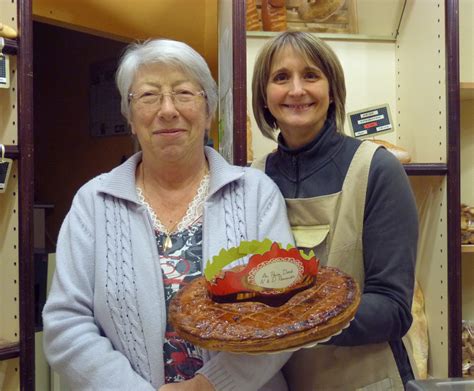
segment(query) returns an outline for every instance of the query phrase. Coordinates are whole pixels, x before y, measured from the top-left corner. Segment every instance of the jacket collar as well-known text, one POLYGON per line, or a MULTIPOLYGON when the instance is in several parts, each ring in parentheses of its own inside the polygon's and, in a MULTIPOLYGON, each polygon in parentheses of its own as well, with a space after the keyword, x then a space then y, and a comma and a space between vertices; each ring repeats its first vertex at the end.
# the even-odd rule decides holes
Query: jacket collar
MULTIPOLYGON (((136 192, 136 185, 135 176, 136 168, 142 159, 142 151, 133 155, 122 164, 103 176, 97 191, 138 204, 140 203, 136 192)), ((211 196, 229 183, 238 179, 244 175, 242 167, 230 165, 220 154, 210 147, 205 147, 205 153, 209 163, 210 177, 209 196, 211 196)))
POLYGON ((287 146, 280 132, 278 138, 278 149, 273 155, 279 170, 292 180, 300 180, 310 175, 329 162, 340 149, 342 147, 344 136, 337 132, 336 125, 333 119, 328 119, 320 132, 316 135, 314 139, 307 144, 299 148, 292 149, 287 146))

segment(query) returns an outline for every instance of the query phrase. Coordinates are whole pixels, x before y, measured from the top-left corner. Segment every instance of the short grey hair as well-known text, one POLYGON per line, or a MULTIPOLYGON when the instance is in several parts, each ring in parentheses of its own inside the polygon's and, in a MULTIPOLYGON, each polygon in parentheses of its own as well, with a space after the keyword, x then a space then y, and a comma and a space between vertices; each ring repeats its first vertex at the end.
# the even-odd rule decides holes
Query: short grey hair
POLYGON ((208 65, 205 60, 198 52, 188 45, 182 42, 168 39, 150 39, 140 43, 131 43, 126 49, 119 62, 116 74, 116 84, 121 97, 121 111, 125 118, 130 122, 130 102, 129 97, 130 89, 139 67, 146 64, 157 63, 171 66, 175 66, 184 72, 195 82, 201 86, 206 96, 208 116, 214 117, 217 106, 218 99, 216 83, 212 76, 208 65))

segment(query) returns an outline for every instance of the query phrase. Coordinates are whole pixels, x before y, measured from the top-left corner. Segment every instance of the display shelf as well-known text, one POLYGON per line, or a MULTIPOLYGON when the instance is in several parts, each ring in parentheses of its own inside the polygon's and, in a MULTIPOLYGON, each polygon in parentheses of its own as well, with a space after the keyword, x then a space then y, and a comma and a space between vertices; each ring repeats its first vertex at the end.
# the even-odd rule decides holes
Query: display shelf
POLYGON ((460 85, 460 99, 463 100, 474 100, 474 82, 461 82, 460 85))
POLYGON ((20 155, 19 151, 18 146, 14 145, 5 145, 5 157, 7 158, 14 159, 14 160, 18 159, 20 155))
MULTIPOLYGON (((459 166, 460 150, 459 120, 460 86, 464 92, 469 85, 459 83, 458 18, 458 0, 404 2, 405 9, 396 34, 389 37, 315 33, 329 44, 339 57, 346 76, 347 93, 346 108, 349 113, 361 107, 370 107, 383 102, 390 106, 394 115, 395 135, 388 135, 388 141, 406 148, 411 154, 413 163, 403 165, 415 192, 420 216, 420 233, 426 240, 421 240, 417 266, 417 277, 426 298, 425 311, 430 320, 428 327, 430 354, 428 358, 428 375, 441 378, 456 377, 461 374, 460 324, 461 314, 461 287, 459 282, 461 260, 459 186, 459 166), (413 72, 414 60, 422 56, 426 67, 422 73, 413 72)), ((247 79, 234 72, 234 78, 238 78, 239 86, 246 84, 248 97, 252 96, 250 88, 254 59, 265 41, 278 33, 266 32, 246 32, 246 41, 241 45, 247 53, 247 79)), ((260 136, 258 132, 253 133, 254 160, 274 149, 275 145, 260 136)), ((251 100, 246 103, 252 120, 251 100)), ((250 128, 259 129, 253 121, 250 128)))
POLYGON ((7 360, 13 358, 19 357, 20 353, 20 347, 18 342, 9 342, 4 340, 0 340, 0 361, 7 360))
MULTIPOLYGON (((320 38, 325 40, 340 41, 352 41, 375 42, 396 42, 396 38, 387 36, 368 35, 360 34, 348 34, 326 33, 317 33, 313 32, 312 34, 316 35, 320 38)), ((266 39, 277 35, 279 32, 259 31, 246 31, 246 38, 262 38, 266 39)))
POLYGON ((16 40, 4 38, 0 38, 0 51, 2 54, 9 55, 16 55, 18 50, 18 44, 16 40))
POLYGON ((462 253, 474 253, 474 244, 465 244, 461 246, 461 249, 462 253))
POLYGON ((411 163, 409 164, 404 164, 405 172, 410 176, 442 176, 447 175, 448 169, 446 164, 439 163, 411 163))

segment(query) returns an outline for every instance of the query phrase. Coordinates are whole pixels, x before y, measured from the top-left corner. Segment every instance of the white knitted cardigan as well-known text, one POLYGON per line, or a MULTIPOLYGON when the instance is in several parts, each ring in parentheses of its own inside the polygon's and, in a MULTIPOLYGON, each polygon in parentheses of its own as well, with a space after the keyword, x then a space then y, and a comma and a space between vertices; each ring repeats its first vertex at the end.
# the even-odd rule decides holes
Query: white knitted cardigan
MULTIPOLYGON (((52 367, 69 382, 73 389, 86 390, 153 390, 164 382, 162 342, 166 319, 161 271, 157 262, 158 253, 151 220, 144 206, 140 204, 135 187, 135 169, 142 156, 137 154, 115 169, 90 181, 79 190, 62 227, 57 246, 57 269, 43 314, 46 356, 52 367)), ((264 174, 254 169, 230 166, 218 153, 206 147, 206 154, 210 167, 209 195, 204 207, 203 222, 203 262, 218 254, 220 249, 237 246, 241 240, 269 238, 284 244, 293 243, 282 196, 274 183, 264 174)), ((209 378, 218 390, 256 390, 279 371, 289 355, 245 356, 203 351, 204 366, 199 371, 209 378)), ((284 389, 272 383, 272 390, 284 389)), ((285 383, 279 374, 279 384, 285 383)))

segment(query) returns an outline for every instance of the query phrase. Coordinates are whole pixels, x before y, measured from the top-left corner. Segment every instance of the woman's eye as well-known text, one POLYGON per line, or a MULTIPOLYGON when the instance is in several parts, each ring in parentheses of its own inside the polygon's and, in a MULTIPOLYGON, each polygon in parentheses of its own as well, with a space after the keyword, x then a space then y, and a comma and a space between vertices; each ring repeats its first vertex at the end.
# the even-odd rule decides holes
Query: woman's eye
POLYGON ((139 96, 140 98, 153 97, 158 96, 159 94, 158 92, 150 91, 144 91, 146 92, 142 92, 139 96))
POLYGON ((175 95, 188 96, 192 96, 195 94, 192 91, 184 89, 179 90, 175 91, 175 95))
POLYGON ((280 74, 276 74, 273 78, 273 81, 276 82, 280 82, 288 80, 288 76, 284 73, 278 73, 280 74))
POLYGON ((319 75, 315 72, 307 72, 305 75, 305 79, 310 80, 315 80, 319 78, 319 75))

